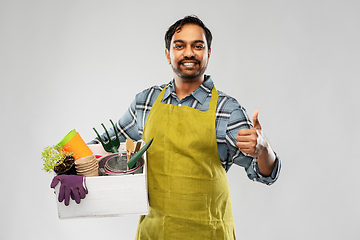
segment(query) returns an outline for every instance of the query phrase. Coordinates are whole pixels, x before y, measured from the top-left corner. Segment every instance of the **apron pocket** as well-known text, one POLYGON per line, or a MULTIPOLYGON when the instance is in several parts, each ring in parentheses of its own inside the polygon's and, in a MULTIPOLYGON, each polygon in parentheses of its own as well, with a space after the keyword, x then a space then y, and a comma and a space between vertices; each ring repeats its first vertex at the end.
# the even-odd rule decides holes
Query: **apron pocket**
POLYGON ((173 217, 178 218, 189 219, 197 221, 210 221, 210 211, 206 194, 180 194, 156 192, 153 190, 149 194, 150 206, 162 213, 167 217, 173 217))
POLYGON ((157 225, 159 233, 163 231, 164 239, 179 239, 183 240, 188 239, 210 239, 211 233, 210 218, 207 194, 194 194, 196 195, 167 193, 159 192, 153 190, 149 194, 151 208, 164 215, 160 219, 163 220, 163 227, 157 225))

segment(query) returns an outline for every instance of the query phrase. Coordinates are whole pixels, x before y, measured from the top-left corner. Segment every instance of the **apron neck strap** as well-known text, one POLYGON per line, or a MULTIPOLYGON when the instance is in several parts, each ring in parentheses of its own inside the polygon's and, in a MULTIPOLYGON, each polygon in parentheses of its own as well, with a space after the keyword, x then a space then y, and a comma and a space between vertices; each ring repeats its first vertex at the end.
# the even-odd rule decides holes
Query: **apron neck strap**
POLYGON ((213 111, 217 111, 216 110, 218 98, 218 93, 214 85, 212 89, 212 94, 209 104, 209 110, 213 111))
MULTIPOLYGON (((209 110, 214 111, 216 111, 217 104, 218 98, 218 93, 215 87, 216 86, 213 86, 211 95, 212 94, 209 104, 209 110)), ((161 102, 163 99, 165 92, 167 86, 166 85, 159 95, 156 100, 155 103, 161 103, 161 102)))

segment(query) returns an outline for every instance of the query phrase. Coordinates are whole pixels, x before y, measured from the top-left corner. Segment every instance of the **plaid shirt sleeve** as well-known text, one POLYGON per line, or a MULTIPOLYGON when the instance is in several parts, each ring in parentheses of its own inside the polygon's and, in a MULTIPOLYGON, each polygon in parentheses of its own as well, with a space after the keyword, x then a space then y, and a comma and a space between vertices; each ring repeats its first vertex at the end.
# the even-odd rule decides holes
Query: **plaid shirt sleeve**
MULTIPOLYGON (((271 175, 267 177, 262 176, 258 168, 257 163, 257 158, 251 156, 247 154, 242 153, 236 145, 236 137, 240 129, 251 129, 253 126, 244 108, 238 104, 236 100, 226 95, 218 102, 217 119, 221 118, 222 114, 224 119, 228 116, 227 120, 223 119, 223 121, 227 122, 226 126, 226 130, 225 139, 221 140, 222 139, 218 140, 218 144, 226 144, 227 154, 226 158, 222 158, 222 163, 226 171, 230 168, 233 163, 240 166, 244 167, 245 170, 249 179, 260 182, 265 184, 270 185, 276 181, 278 177, 280 170, 281 166, 281 162, 277 156, 276 161, 276 165, 271 175)), ((220 156, 224 154, 219 153, 220 156)))
MULTIPOLYGON (((141 139, 138 128, 137 120, 137 116, 135 108, 136 104, 135 99, 131 104, 127 111, 125 113, 115 124, 116 129, 120 140, 120 142, 125 142, 128 138, 132 139, 136 141, 141 139)), ((109 128, 108 131, 110 138, 113 139, 115 138, 115 133, 113 128, 109 128)), ((87 144, 99 144, 100 142, 98 137, 95 138, 87 144)), ((105 142, 109 141, 108 140, 106 133, 101 134, 101 139, 105 142)))
MULTIPOLYGON (((121 142, 125 142, 129 138, 135 141, 141 140, 144 126, 149 112, 150 112, 152 105, 158 95, 162 89, 162 87, 155 86, 138 93, 128 109, 122 117, 118 121, 115 125, 120 141, 121 142)), ((115 138, 115 134, 113 128, 108 130, 111 139, 115 138)), ((100 143, 98 138, 96 138, 87 144, 96 144, 100 143)), ((105 133, 100 136, 105 142, 108 141, 107 135, 105 133)))

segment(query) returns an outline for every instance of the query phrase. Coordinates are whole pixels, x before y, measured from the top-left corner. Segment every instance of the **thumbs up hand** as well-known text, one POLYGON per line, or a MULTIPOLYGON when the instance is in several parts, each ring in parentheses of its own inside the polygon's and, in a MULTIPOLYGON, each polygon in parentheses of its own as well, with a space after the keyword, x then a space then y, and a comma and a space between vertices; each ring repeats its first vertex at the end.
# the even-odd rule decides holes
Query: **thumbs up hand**
POLYGON ((237 145, 242 152, 248 154, 252 156, 257 157, 257 161, 258 167, 260 171, 263 176, 270 176, 275 166, 276 157, 270 145, 263 135, 262 128, 258 119, 259 110, 256 110, 253 115, 253 121, 254 127, 251 129, 242 129, 238 131, 238 136, 236 137, 237 145))
POLYGON ((250 155, 256 157, 254 156, 259 156, 267 149, 269 145, 262 132, 262 128, 258 119, 258 116, 259 112, 257 109, 253 114, 252 119, 253 117, 253 121, 254 127, 251 129, 242 129, 238 131, 238 136, 236 137, 237 143, 237 145, 242 152, 250 155))

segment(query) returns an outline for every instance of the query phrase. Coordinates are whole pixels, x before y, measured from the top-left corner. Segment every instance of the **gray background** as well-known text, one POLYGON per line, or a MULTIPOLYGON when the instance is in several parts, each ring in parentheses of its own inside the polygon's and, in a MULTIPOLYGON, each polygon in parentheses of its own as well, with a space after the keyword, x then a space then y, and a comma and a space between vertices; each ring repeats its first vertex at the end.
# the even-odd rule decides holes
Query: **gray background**
POLYGON ((234 165, 228 174, 238 239, 359 239, 359 201, 358 174, 360 165, 358 156, 359 140, 359 107, 357 94, 359 87, 359 10, 360 2, 348 0, 321 0, 183 1, 120 1, 34 0, 30 1, 0 0, 0 42, 1 156, 0 195, 1 239, 45 238, 54 239, 97 239, 107 237, 111 239, 134 239, 138 217, 64 220, 58 220, 54 194, 49 185, 53 176, 42 171, 41 152, 45 146, 56 144, 74 127, 87 142, 95 136, 92 126, 101 129, 100 122, 108 126, 110 118, 116 120, 125 112, 136 93, 150 86, 171 81, 172 72, 165 58, 163 36, 168 27, 178 19, 190 14, 198 15, 212 31, 214 38, 212 53, 207 73, 213 76, 217 88, 237 98, 251 116, 254 110, 260 110, 259 120, 268 139, 283 161, 283 170, 278 182, 270 187, 248 180, 243 169, 234 165))

